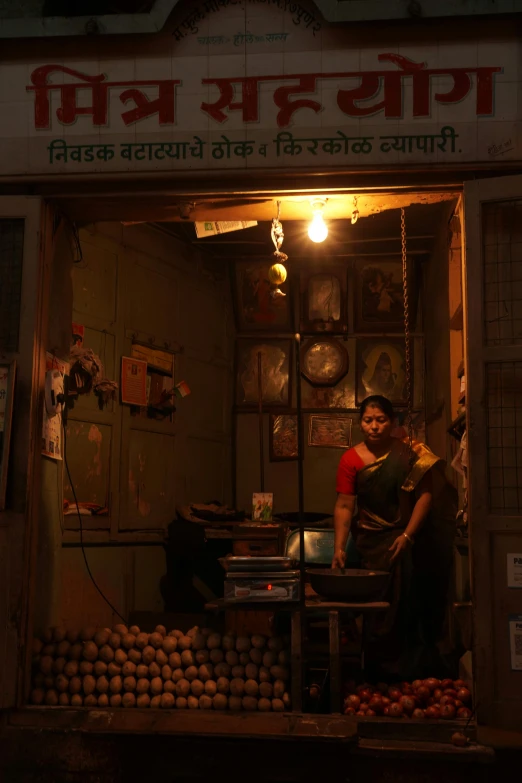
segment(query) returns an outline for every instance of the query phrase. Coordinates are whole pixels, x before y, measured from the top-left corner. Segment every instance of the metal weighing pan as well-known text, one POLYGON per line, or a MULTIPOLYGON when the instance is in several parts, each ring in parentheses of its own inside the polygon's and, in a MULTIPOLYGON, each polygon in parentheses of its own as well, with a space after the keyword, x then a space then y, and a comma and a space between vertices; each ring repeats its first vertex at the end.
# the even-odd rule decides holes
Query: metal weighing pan
POLYGON ((383 600, 389 582, 390 574, 387 572, 356 569, 307 569, 306 573, 309 577, 312 589, 323 598, 347 602, 374 601, 383 600))
POLYGON ((254 557, 234 556, 227 559, 228 571, 230 573, 239 572, 243 573, 270 572, 277 572, 290 571, 295 562, 289 557, 254 557))
POLYGON ((227 575, 227 581, 232 581, 246 579, 251 581, 260 580, 270 580, 275 583, 293 579, 298 579, 300 575, 300 571, 286 571, 281 573, 272 571, 246 572, 231 572, 229 571, 227 575))

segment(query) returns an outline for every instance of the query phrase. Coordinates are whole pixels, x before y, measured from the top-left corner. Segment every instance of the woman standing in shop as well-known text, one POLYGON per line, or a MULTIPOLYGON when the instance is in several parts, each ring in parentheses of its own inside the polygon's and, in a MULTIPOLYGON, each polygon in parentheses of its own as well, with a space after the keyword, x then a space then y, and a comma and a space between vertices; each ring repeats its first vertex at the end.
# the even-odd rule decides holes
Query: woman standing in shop
POLYGON ((434 666, 441 671, 442 663, 437 652, 437 643, 442 636, 451 568, 456 509, 452 491, 444 476, 441 460, 423 444, 392 437, 395 415, 392 404, 385 397, 375 395, 367 398, 360 407, 360 424, 365 440, 342 455, 337 474, 337 500, 334 513, 335 539, 332 568, 344 568, 347 537, 352 533, 363 567, 373 570, 389 571, 391 575, 387 597, 391 607, 381 622, 375 623, 366 656, 380 669, 377 673, 381 678, 387 674, 405 679, 434 675, 434 666))

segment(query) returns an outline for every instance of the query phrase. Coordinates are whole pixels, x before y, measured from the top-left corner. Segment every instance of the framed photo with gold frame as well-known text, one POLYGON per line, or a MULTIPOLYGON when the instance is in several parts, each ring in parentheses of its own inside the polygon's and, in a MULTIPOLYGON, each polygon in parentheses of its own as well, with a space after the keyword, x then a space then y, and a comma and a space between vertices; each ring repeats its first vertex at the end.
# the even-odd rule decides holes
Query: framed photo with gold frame
MULTIPOLYGON (((398 406, 407 405, 407 394, 405 348, 405 341, 399 338, 384 338, 376 338, 360 339, 357 343, 357 405, 361 404, 365 398, 371 395, 381 395, 389 399, 392 404, 398 406)), ((412 384, 413 382, 413 349, 412 351, 412 384)))
POLYGON ((238 332, 289 332, 293 330, 292 306, 292 299, 290 289, 290 282, 288 278, 281 287, 286 296, 274 298, 272 294, 273 288, 268 278, 268 271, 273 262, 269 259, 265 261, 236 260, 233 265, 234 310, 238 332))
POLYGON ((0 511, 5 510, 11 434, 13 411, 16 368, 16 363, 14 360, 10 362, 0 363, 0 511))
POLYGON ((271 462, 298 460, 298 418, 296 412, 276 412, 269 415, 269 457, 271 462))
POLYGON ((331 414, 330 415, 316 414, 311 414, 309 418, 308 445, 311 447, 338 448, 347 449, 351 447, 352 443, 352 427, 353 421, 351 416, 331 414))
MULTIPOLYGON (((402 264, 400 260, 379 259, 374 261, 358 260, 355 264, 355 331, 360 332, 402 332, 404 328, 404 293, 402 264)), ((416 288, 413 262, 408 261, 407 276, 409 296, 411 325, 413 329, 416 319, 417 292, 416 288)))
POLYGON ((326 265, 321 267, 319 271, 308 268, 301 271, 300 280, 301 302, 301 331, 305 332, 330 333, 342 333, 347 331, 347 270, 344 266, 326 265))
POLYGON ((259 392, 260 388, 258 371, 260 354, 261 358, 261 383, 262 403, 264 408, 271 407, 288 408, 291 404, 292 344, 290 339, 260 339, 248 338, 239 338, 236 342, 236 405, 245 409, 256 409, 259 403, 259 392))

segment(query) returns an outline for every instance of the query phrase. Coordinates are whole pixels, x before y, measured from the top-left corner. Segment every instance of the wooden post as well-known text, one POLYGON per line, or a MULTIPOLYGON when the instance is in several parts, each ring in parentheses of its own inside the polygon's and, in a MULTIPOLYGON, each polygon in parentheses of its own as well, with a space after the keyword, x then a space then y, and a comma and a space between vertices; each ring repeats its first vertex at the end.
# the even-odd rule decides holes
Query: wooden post
MULTIPOLYGON (((301 390, 301 374, 300 357, 301 341, 298 332, 295 337, 296 365, 296 392, 297 414, 298 478, 298 507, 299 529, 299 571, 300 593, 300 605, 299 609, 301 617, 300 624, 301 635, 300 642, 302 652, 304 644, 304 634, 306 623, 305 590, 306 574, 305 551, 304 493, 303 452, 303 425, 301 390)), ((302 663, 300 667, 301 689, 301 702, 304 689, 304 668, 302 663)))
POLYGON ((341 712, 341 678, 340 649, 339 626, 339 614, 337 610, 331 610, 329 613, 329 656, 330 678, 330 709, 331 713, 337 713, 341 712))
POLYGON ((303 704, 302 698, 303 690, 303 673, 302 669, 303 665, 302 648, 302 625, 301 610, 295 610, 291 616, 291 688, 292 712, 302 712, 303 704))
POLYGON ((263 415, 263 395, 262 372, 262 355, 259 351, 257 356, 258 362, 258 405, 259 427, 260 457, 260 491, 263 492, 265 488, 264 483, 264 438, 263 415))

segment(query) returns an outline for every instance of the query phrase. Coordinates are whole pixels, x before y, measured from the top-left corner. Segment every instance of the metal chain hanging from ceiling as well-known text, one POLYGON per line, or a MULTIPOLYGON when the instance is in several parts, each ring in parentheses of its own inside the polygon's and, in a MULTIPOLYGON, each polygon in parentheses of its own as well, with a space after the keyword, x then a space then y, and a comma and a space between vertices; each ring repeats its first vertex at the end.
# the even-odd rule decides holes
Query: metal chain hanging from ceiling
POLYGON ((407 421, 409 448, 411 453, 413 437, 413 404, 412 381, 411 342, 408 279, 407 250, 406 237, 405 209, 401 207, 401 235, 402 257, 402 273, 404 308, 404 324, 405 346, 406 376, 407 408, 407 421))

